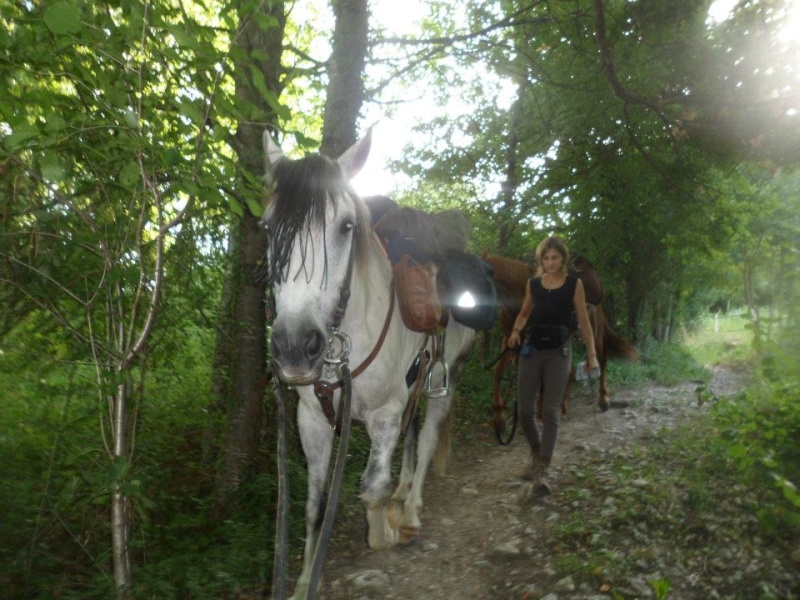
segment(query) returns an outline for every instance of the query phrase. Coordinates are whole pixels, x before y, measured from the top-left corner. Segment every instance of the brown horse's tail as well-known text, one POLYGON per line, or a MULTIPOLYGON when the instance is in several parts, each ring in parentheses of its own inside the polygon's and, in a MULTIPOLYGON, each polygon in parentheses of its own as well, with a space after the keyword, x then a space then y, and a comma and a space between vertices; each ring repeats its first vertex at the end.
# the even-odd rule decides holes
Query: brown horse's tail
POLYGON ((604 343, 608 356, 634 361, 639 361, 640 357, 638 352, 634 346, 611 328, 610 324, 606 321, 604 329, 604 343))

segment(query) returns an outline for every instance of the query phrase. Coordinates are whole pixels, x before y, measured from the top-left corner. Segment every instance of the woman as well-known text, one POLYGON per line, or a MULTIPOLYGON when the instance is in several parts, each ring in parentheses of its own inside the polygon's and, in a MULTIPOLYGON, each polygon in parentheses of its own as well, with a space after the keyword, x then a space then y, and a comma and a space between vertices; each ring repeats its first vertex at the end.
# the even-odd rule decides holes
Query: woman
POLYGON ((531 451, 531 461, 520 476, 524 479, 532 481, 534 493, 545 495, 551 492, 547 474, 557 441, 561 402, 565 391, 572 364, 569 331, 573 310, 577 316, 578 325, 587 347, 587 370, 599 368, 591 327, 586 307, 583 283, 577 276, 568 274, 569 251, 562 239, 552 235, 541 242, 536 250, 537 272, 527 283, 523 303, 508 340, 508 346, 513 348, 520 345, 523 328, 528 324, 526 342, 520 353, 518 368, 518 405, 520 422, 531 451), (543 423, 541 430, 535 419, 536 402, 542 387, 543 423))

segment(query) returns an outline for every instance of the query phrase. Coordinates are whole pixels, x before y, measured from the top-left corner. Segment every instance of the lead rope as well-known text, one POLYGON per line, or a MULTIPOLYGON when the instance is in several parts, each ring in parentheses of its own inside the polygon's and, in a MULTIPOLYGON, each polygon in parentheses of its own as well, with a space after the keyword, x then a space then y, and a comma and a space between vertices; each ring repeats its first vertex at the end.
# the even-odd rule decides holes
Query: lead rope
POLYGON ((284 600, 286 596, 286 578, 288 545, 287 540, 289 505, 288 496, 288 478, 286 460, 286 414, 280 379, 275 376, 273 380, 277 411, 277 454, 278 476, 278 496, 276 516, 276 527, 272 585, 272 600, 284 600))
MULTIPOLYGON (((343 385, 342 401, 339 409, 337 428, 339 438, 334 469, 325 511, 313 557, 307 600, 315 600, 317 592, 317 585, 320 577, 337 508, 348 450, 351 421, 352 378, 347 362, 343 362, 337 365, 337 374, 343 385)), ((274 378, 274 384, 278 418, 277 446, 278 478, 278 494, 272 592, 272 600, 284 600, 286 596, 286 579, 288 546, 287 539, 289 506, 288 497, 288 477, 286 463, 286 427, 285 408, 280 379, 274 378)))
POLYGON ((340 379, 343 383, 342 399, 339 412, 339 440, 333 474, 324 516, 318 537, 313 560, 306 600, 315 600, 317 593, 317 589, 337 508, 339 495, 343 478, 349 440, 351 420, 350 416, 351 408, 351 388, 352 379, 347 363, 342 363, 337 370, 340 379))

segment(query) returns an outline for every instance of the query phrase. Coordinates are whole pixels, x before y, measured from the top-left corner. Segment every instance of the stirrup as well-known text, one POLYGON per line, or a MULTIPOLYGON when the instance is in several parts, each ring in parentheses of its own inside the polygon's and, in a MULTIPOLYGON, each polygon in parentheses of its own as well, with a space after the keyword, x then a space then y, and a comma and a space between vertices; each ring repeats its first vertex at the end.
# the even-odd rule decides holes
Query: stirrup
POLYGON ((428 368, 426 391, 428 398, 438 398, 450 395, 451 391, 449 384, 449 367, 444 358, 444 333, 436 335, 433 339, 433 358, 428 368), (432 378, 433 368, 438 363, 442 364, 444 375, 441 387, 432 388, 432 378))
POLYGON ((451 393, 449 382, 449 367, 442 357, 441 357, 432 363, 427 378, 426 393, 429 398, 437 398, 447 396, 451 393), (442 364, 444 371, 443 385, 440 387, 432 388, 432 378, 433 366, 438 362, 442 364))

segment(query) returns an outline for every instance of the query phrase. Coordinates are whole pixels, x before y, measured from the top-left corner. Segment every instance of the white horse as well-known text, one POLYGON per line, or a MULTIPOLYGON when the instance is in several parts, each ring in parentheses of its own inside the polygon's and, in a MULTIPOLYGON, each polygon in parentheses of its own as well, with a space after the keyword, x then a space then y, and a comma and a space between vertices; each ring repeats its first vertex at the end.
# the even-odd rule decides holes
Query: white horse
MULTIPOLYGON (((366 508, 369 546, 377 551, 412 542, 419 536, 424 478, 439 441, 440 427, 449 415, 453 391, 474 339, 474 332, 450 318, 445 331, 444 361, 449 365, 449 392, 428 401, 415 455, 416 428, 408 427, 398 485, 392 494, 390 465, 401 431, 401 422, 410 394, 405 376, 428 338, 405 327, 394 296, 392 267, 381 244, 372 233, 368 208, 348 183, 365 163, 371 143, 369 134, 346 151, 337 161, 314 153, 298 160, 288 160, 266 132, 264 141, 270 196, 264 218, 269 237, 266 278, 273 291, 275 312, 270 349, 277 377, 296 387, 299 397, 298 416, 299 432, 308 467, 308 494, 306 504, 306 537, 303 566, 292 598, 304 598, 317 592, 309 589, 311 558, 325 501, 325 490, 335 431, 315 392, 314 383, 334 379, 325 359, 341 344, 349 345, 349 362, 354 366, 351 397, 352 417, 363 422, 372 443, 359 494, 366 508), (347 310, 340 315, 343 302, 347 310)), ((442 388, 445 373, 440 362, 432 375, 432 388, 442 388)), ((332 408, 339 410, 342 388, 333 391, 332 408)))

